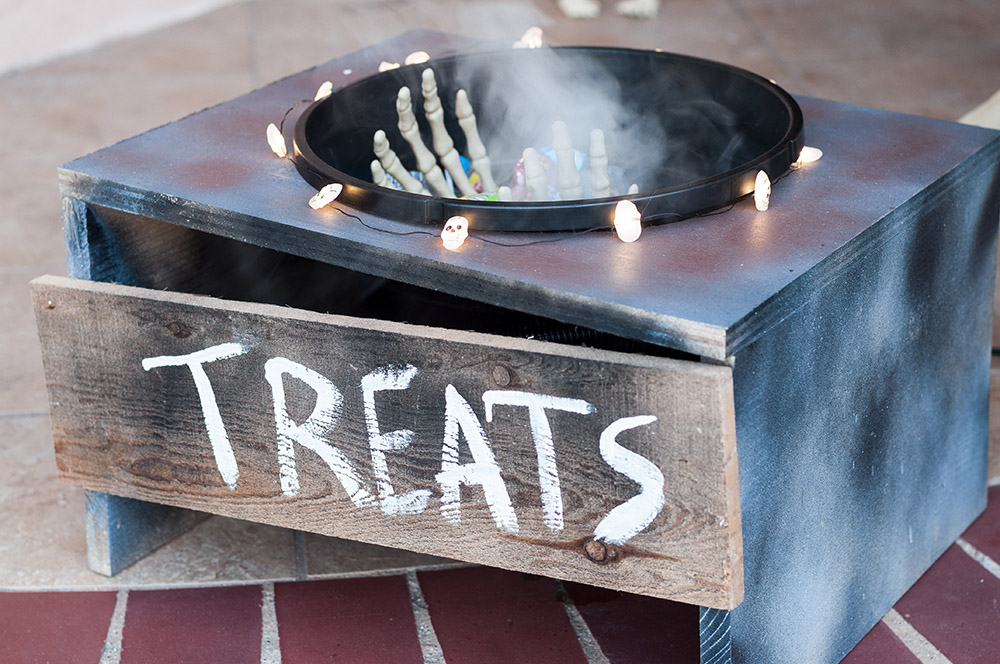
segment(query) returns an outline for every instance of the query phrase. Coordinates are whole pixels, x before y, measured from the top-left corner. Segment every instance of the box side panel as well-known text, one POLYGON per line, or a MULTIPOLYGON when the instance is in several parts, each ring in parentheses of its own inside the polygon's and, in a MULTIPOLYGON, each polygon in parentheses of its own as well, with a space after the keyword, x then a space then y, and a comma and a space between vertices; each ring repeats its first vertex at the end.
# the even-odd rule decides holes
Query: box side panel
POLYGON ((1000 357, 994 355, 992 359, 991 372, 990 417, 990 438, 989 447, 988 482, 991 486, 1000 483, 1000 357))
POLYGON ((903 206, 892 214, 908 217, 897 233, 738 355, 734 364, 745 553, 746 599, 731 615, 736 662, 838 662, 985 507, 991 316, 998 213, 998 170, 994 148, 962 164, 924 193, 925 206, 903 206))

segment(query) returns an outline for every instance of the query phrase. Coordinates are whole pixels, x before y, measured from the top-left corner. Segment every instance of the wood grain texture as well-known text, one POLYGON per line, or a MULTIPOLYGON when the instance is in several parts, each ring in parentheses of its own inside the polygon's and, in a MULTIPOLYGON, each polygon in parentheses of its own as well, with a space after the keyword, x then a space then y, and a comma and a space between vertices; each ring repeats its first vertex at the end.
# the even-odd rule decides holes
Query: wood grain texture
MULTIPOLYGON (((201 522, 207 516, 201 513, 87 490, 85 517, 88 566, 97 573, 112 576, 201 522)), ((62 217, 67 256, 67 273, 73 278, 136 284, 137 276, 121 242, 122 234, 109 224, 109 217, 80 199, 64 196, 62 217)), ((161 259, 161 264, 174 265, 178 263, 176 254, 170 253, 171 247, 162 242, 150 249, 169 256, 169 260, 161 259)), ((147 239, 151 231, 147 229, 147 239)))
MULTIPOLYGON (((93 489, 135 498, 719 608, 732 608, 742 600, 742 553, 731 369, 726 367, 300 311, 286 308, 43 276, 32 285, 50 397, 57 459, 61 479, 93 489), (422 514, 386 516, 376 505, 356 507, 321 457, 298 445, 294 454, 301 488, 295 497, 284 494, 280 485, 273 395, 263 372, 266 361, 280 355, 328 377, 342 394, 341 415, 325 439, 345 456, 370 494, 377 494, 360 385, 364 376, 384 366, 414 365, 418 371, 408 389, 378 392, 377 403, 380 431, 415 430, 410 447, 385 453, 396 495, 427 488, 432 497, 422 514), (437 474, 442 468, 446 387, 450 385, 468 402, 487 435, 519 522, 517 533, 498 531, 479 486, 461 488, 461 523, 444 520, 437 474), (604 429, 622 417, 655 415, 655 423, 621 432, 617 443, 655 463, 664 478, 664 506, 649 526, 620 545, 594 540, 595 527, 611 510, 640 493, 640 486, 604 462, 598 443, 604 429), (554 531, 543 521, 538 464, 526 407, 496 406, 492 422, 486 420, 482 396, 489 389, 586 399, 595 409, 588 415, 548 409, 564 511, 564 528, 554 531), (184 366, 142 370, 143 358, 185 354, 234 341, 248 349, 240 356, 205 364, 240 471, 234 490, 225 486, 213 456, 191 371, 184 366)), ((305 423, 316 404, 316 392, 297 379, 284 376, 288 412, 294 422, 305 423)), ((459 435, 460 464, 471 462, 466 437, 459 435)))

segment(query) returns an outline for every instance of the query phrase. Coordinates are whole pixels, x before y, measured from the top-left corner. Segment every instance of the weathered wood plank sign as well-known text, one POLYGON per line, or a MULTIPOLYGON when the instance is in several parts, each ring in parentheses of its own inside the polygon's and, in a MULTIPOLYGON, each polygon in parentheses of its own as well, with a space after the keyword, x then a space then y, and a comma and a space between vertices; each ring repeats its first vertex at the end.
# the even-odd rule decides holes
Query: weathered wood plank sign
POLYGON ((52 409, 53 435, 62 480, 114 494, 721 608, 735 607, 742 598, 742 556, 731 370, 727 367, 347 317, 45 276, 32 283, 52 409))

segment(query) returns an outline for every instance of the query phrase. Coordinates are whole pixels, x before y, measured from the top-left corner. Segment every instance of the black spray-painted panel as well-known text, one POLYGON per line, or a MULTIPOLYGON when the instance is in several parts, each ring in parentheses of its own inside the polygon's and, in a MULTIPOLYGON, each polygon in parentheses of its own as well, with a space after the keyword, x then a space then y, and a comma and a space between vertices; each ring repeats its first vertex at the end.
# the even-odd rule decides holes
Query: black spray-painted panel
POLYGON ((1000 173, 995 152, 991 149, 954 171, 882 222, 898 225, 886 242, 737 356, 734 368, 747 593, 742 605, 730 613, 735 662, 838 662, 984 508, 992 294, 994 278, 1000 173))

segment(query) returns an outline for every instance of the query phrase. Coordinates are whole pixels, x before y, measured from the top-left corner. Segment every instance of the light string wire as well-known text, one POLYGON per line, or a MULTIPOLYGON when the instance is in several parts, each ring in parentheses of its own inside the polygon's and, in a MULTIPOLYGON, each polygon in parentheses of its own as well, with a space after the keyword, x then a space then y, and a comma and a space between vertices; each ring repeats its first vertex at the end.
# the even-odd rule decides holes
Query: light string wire
MULTIPOLYGON (((613 230, 613 224, 607 224, 574 231, 561 232, 557 236, 523 242, 505 242, 470 233, 467 239, 478 241, 485 244, 503 247, 519 247, 566 241, 582 235, 601 230, 613 230)), ((344 216, 354 220, 371 231, 402 237, 420 235, 436 238, 440 238, 440 233, 425 230, 397 231, 377 227, 367 222, 361 217, 333 204, 326 206, 344 216)), ((688 219, 714 216, 727 213, 735 208, 738 201, 754 194, 750 192, 722 208, 694 214, 664 213, 653 216, 649 220, 660 219, 667 217, 677 217, 669 223, 674 223, 688 219)), ((303 104, 321 101, 313 99, 303 99, 296 102, 285 111, 278 126, 279 131, 284 137, 284 124, 291 113, 303 104)), ((319 178, 326 180, 326 176, 312 168, 309 164, 295 160, 288 152, 283 158, 288 160, 297 168, 303 168, 319 178)), ((798 170, 794 161, 790 168, 771 181, 773 185, 798 170)), ((651 200, 646 199, 640 214, 644 214, 651 200)), ((647 227, 659 224, 648 224, 647 227)))

